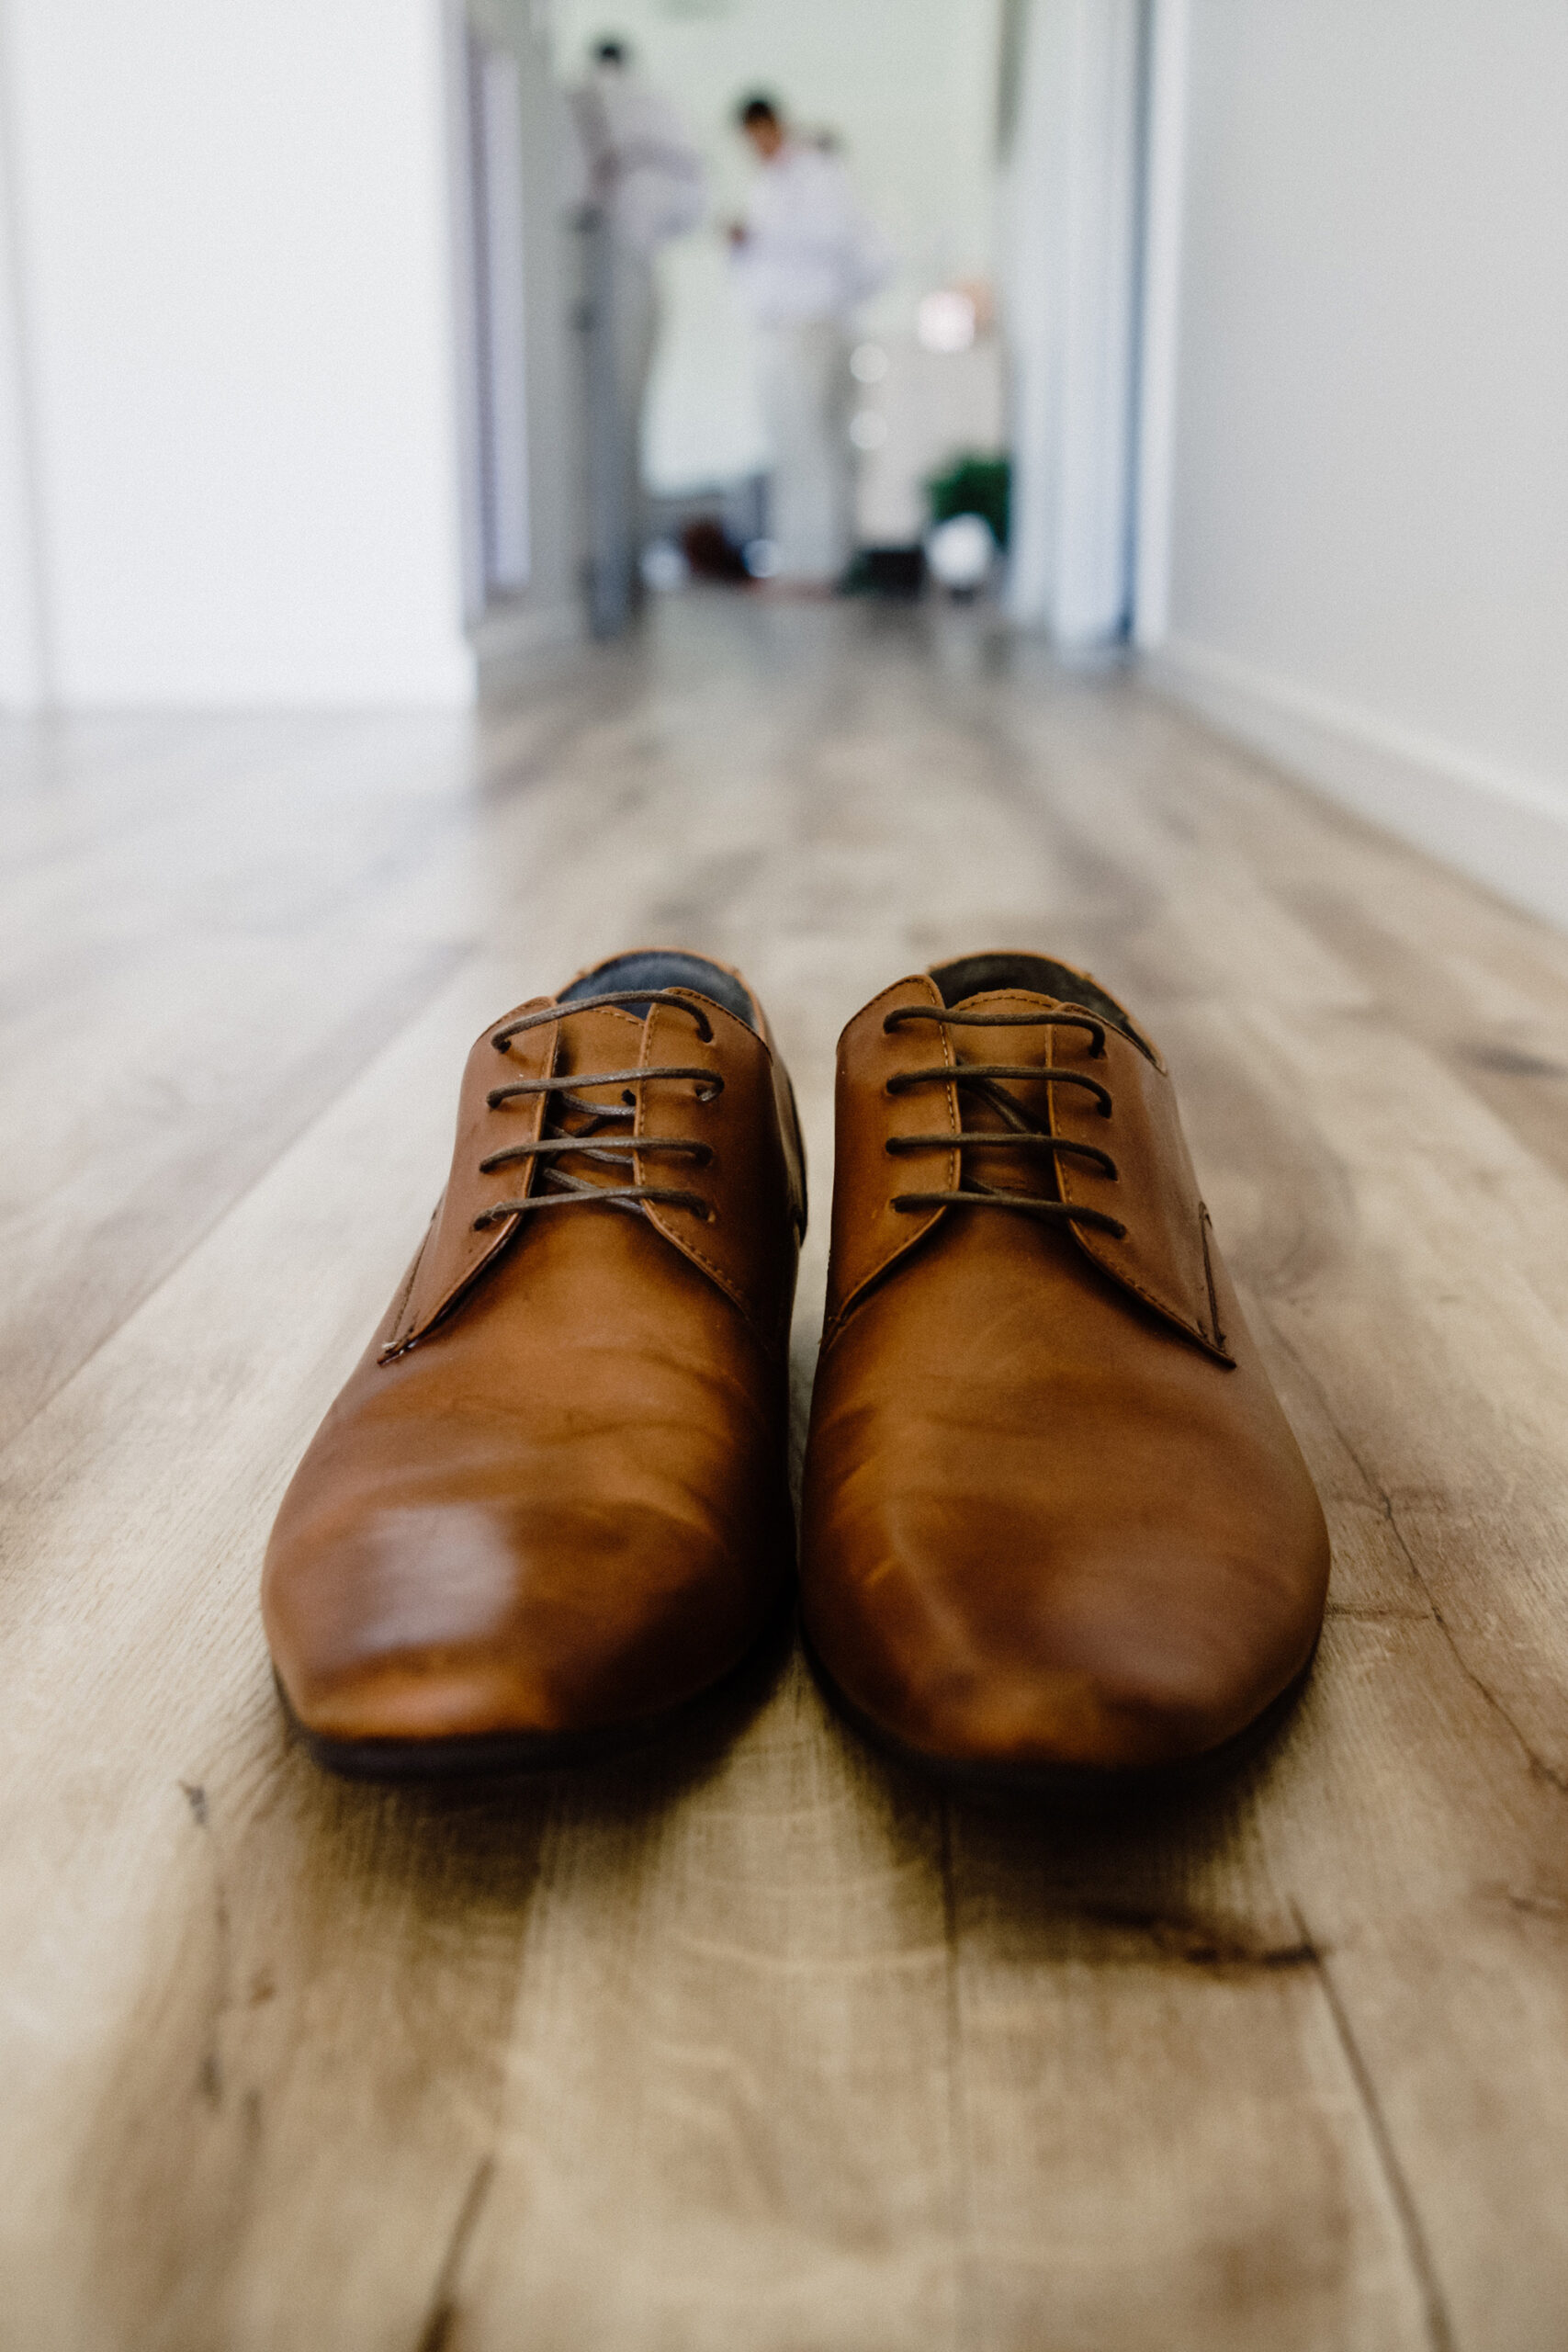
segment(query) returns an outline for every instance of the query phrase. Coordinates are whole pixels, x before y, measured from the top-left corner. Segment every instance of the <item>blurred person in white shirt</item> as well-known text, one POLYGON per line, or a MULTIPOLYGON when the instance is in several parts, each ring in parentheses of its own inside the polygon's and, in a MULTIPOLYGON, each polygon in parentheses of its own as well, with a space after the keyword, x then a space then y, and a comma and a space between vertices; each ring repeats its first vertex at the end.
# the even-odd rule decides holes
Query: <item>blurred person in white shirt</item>
POLYGON ((836 155, 792 135, 776 104, 759 95, 740 105, 737 121, 761 164, 743 220, 729 232, 737 287, 760 332, 762 403, 773 456, 769 534, 777 548, 778 578, 795 586, 827 588, 838 581, 852 553, 853 478, 849 437, 851 323, 857 307, 886 284, 893 267, 891 252, 858 203, 849 175, 836 155))
POLYGON ((626 43, 605 38, 593 45, 590 75, 570 96, 570 110, 575 142, 572 196, 590 232, 587 275, 587 431, 592 616, 596 634, 611 635, 625 625, 634 592, 641 535, 640 450, 642 418, 657 333, 655 256, 663 243, 695 228, 705 214, 707 192, 705 167, 673 105, 636 73, 626 43))

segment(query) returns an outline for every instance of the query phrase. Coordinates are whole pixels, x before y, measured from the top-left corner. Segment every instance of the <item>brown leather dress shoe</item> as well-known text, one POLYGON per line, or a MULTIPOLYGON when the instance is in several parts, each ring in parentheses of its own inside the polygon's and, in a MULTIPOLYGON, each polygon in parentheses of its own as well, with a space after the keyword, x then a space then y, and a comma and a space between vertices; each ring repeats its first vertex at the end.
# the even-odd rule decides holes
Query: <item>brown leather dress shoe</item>
POLYGON ((795 1534, 786 1481, 786 1345, 805 1204, 803 1159, 790 1084, 756 999, 737 974, 693 954, 652 950, 621 956, 506 1016, 476 1042, 466 1067, 451 1177, 428 1234, 369 1348, 312 1442, 281 1505, 264 1570, 263 1612, 284 1702, 317 1757, 339 1770, 377 1777, 553 1764, 647 1737, 741 1667, 789 1605, 795 1534))
POLYGON ((802 1593, 808 1644, 830 1691, 871 1736, 957 1782, 1073 1795, 1181 1784, 1238 1758, 1273 1725, 1306 1677, 1324 1611, 1329 1547, 1317 1496, 1236 1305, 1196 1187, 1165 1064, 1122 1008, 1089 978, 1035 955, 984 955, 897 982, 852 1021, 840 1040, 829 1309, 814 1397, 803 1507, 802 1593))

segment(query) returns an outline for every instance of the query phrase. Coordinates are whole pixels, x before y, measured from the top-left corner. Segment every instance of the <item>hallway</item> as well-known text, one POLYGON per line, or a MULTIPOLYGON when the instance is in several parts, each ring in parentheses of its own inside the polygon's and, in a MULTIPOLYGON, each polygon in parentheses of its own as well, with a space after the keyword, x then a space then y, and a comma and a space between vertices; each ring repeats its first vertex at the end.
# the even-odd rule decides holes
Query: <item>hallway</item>
POLYGON ((1292 786, 1114 669, 1065 671, 971 612, 778 605, 699 594, 658 604, 633 642, 555 657, 486 714, 12 721, 0 731, 6 822, 24 848, 3 914, 7 1262, 0 1368, 8 1569, 0 1582, 2 2338, 38 2352, 1551 2352, 1568 2308, 1568 940, 1292 786), (770 1011, 805 1119, 813 1201, 794 1353, 802 1428, 822 1306, 836 1034, 870 995, 939 956, 1009 945, 1089 965, 1145 1019, 1172 1062, 1203 1193, 1331 1520, 1337 1572, 1318 1672, 1280 1746, 1235 1784, 1175 1815, 1098 1828, 972 1812, 896 1776, 829 1716, 796 1657, 750 1716, 639 1764, 453 1795, 386 1792, 326 1781, 285 1737, 256 1618, 259 1556, 284 1480, 389 1295, 443 1181, 462 1055, 486 1020, 616 948, 682 944, 742 966, 770 1011))

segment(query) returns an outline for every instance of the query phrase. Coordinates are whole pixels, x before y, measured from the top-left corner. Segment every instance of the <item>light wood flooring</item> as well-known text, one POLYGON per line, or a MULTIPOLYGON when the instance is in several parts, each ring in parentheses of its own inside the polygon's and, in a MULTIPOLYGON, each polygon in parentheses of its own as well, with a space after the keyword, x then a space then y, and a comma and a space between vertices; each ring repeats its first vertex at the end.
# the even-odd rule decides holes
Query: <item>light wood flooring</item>
POLYGON ((0 1592, 0 2341, 6 2352, 1550 2352, 1568 2331, 1568 943, 1300 791, 1115 673, 1067 674, 969 616, 772 607, 714 595, 670 603, 631 647, 559 657, 486 717, 110 718, 0 730, 8 856, 0 949, 5 1261, 0 1349, 6 1562, 0 1592), (821 1307, 835 1035, 869 995, 939 956, 1004 944, 1088 962, 1167 1046, 1215 1223, 1329 1509, 1337 1570, 1322 1662, 1294 1728, 1248 1777, 1179 1815, 1097 1828, 967 1811, 892 1774, 830 1718, 795 1660, 754 1715, 649 1762, 442 1797, 334 1784, 288 1743, 255 1611, 260 1551, 284 1481, 386 1301, 443 1180, 463 1050, 487 1019, 614 949, 684 943, 744 966, 767 1002, 800 1091, 815 1202, 795 1346, 803 1411, 821 1307))

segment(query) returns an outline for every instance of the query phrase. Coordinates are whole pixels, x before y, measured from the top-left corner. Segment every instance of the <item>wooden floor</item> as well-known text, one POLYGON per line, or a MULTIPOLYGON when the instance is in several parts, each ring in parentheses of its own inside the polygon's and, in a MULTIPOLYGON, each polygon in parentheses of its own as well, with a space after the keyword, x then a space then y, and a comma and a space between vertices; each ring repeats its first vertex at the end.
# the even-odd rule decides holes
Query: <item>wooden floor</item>
POLYGON ((6 1276, 0 1316, 6 1565, 0 1589, 0 2341, 8 2352, 1545 2352, 1568 2336, 1568 943, 1325 807, 1118 676, 1065 675, 972 619, 694 599, 668 605, 631 649, 564 657, 487 718, 103 719, 3 734, 9 870, 0 925, 6 1276), (649 1763, 439 1797, 334 1785, 288 1746, 274 1699, 254 1598, 264 1536, 289 1469, 381 1309, 443 1179, 463 1049, 487 1018, 617 947, 682 943, 743 965, 769 1005, 801 1095, 815 1193, 795 1355, 804 1412, 822 1297, 835 1034, 871 993, 938 956, 1008 944, 1089 963, 1167 1046, 1215 1223, 1329 1509, 1337 1566, 1322 1662, 1297 1724, 1265 1766, 1194 1810, 1112 1830, 972 1814, 895 1776, 829 1718, 796 1660, 752 1717, 649 1763))

